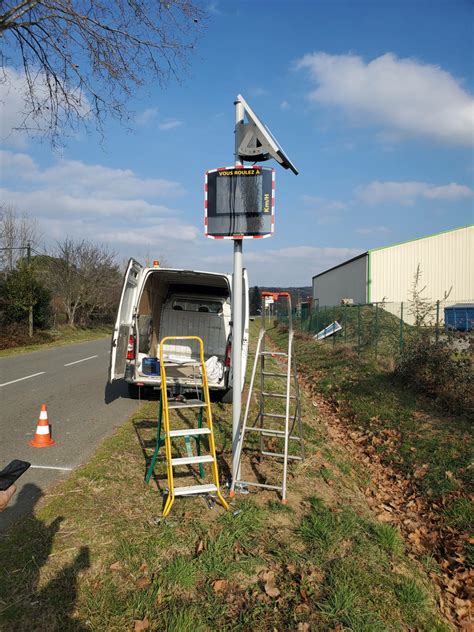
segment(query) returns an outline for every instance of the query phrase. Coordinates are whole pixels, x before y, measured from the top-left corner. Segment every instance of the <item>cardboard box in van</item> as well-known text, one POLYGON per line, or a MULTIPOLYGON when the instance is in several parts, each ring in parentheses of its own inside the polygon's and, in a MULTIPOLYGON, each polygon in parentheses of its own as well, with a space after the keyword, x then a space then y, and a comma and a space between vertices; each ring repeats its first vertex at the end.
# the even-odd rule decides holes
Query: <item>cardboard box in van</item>
MULTIPOLYGON (((231 401, 231 390, 233 386, 231 361, 232 327, 231 299, 232 295, 232 275, 221 273, 143 266, 131 258, 125 274, 112 341, 109 381, 126 379, 131 397, 138 396, 138 386, 161 388, 161 383, 158 358, 160 340, 167 336, 198 336, 203 339, 209 386, 210 390, 217 392, 223 401, 231 401)), ((165 348, 165 356, 178 365, 167 371, 168 384, 180 391, 193 387, 196 383, 193 366, 179 366, 180 360, 198 359, 198 345, 191 341, 171 341, 165 348)), ((243 287, 242 389, 244 380, 248 349, 249 302, 247 274, 244 270, 243 287)))

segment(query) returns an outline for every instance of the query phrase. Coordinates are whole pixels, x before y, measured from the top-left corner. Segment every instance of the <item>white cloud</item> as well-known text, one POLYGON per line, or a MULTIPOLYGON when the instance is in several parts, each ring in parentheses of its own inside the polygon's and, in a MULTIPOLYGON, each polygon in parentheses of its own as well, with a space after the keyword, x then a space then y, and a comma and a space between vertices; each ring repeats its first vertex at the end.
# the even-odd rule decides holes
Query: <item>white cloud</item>
POLYGON ((348 111, 366 116, 369 121, 375 120, 392 130, 410 136, 424 136, 439 141, 463 145, 471 145, 474 135, 474 99, 451 74, 437 66, 425 64, 414 59, 400 59, 390 52, 368 62, 355 54, 331 55, 321 52, 306 55, 298 61, 296 67, 308 69, 311 77, 317 84, 317 88, 310 93, 310 99, 316 102, 340 106, 348 111))
POLYGON ((474 192, 469 187, 455 183, 439 186, 423 182, 412 181, 400 182, 387 181, 383 182, 377 181, 373 181, 367 185, 357 188, 356 195, 359 200, 371 206, 378 204, 390 202, 395 202, 404 205, 413 205, 416 199, 422 198, 436 200, 455 201, 471 197, 474 192))
POLYGON ((280 103, 280 109, 283 110, 289 110, 291 107, 288 101, 284 100, 280 103))
POLYGON ((424 192, 424 196, 430 199, 445 200, 457 200, 472 197, 473 193, 472 189, 464 185, 460 185, 456 183, 449 183, 451 184, 440 186, 431 186, 424 192))
POLYGON ((157 246, 168 254, 182 242, 193 243, 202 231, 181 218, 181 213, 168 205, 168 200, 184 195, 184 190, 180 183, 158 178, 142 178, 129 169, 116 169, 102 165, 89 165, 80 161, 58 160, 52 167, 40 168, 28 154, 0 151, 0 162, 4 186, 0 190, 0 201, 12 205, 38 219, 44 238, 50 242, 61 239, 67 235, 105 242, 129 255, 140 251, 141 246, 157 246))
POLYGON ((0 150, 0 165, 4 178, 9 176, 48 191, 55 191, 60 195, 64 193, 74 198, 86 198, 106 200, 157 197, 175 197, 182 196, 185 191, 179 183, 161 178, 140 178, 132 170, 107 167, 102 165, 87 164, 81 161, 73 160, 59 160, 51 167, 40 170, 28 154, 0 150))
POLYGON ((164 131, 175 129, 183 125, 183 121, 176 119, 169 119, 167 120, 162 122, 159 126, 160 129, 164 131))
POLYGON ((308 211, 317 218, 317 224, 324 225, 340 221, 342 214, 341 212, 348 208, 348 204, 339 200, 332 200, 317 196, 303 195, 302 198, 304 204, 308 211))
MULTIPOLYGON (((29 138, 36 136, 40 136, 48 132, 54 117, 49 107, 43 107, 41 111, 32 113, 29 85, 22 70, 17 70, 12 67, 4 66, 2 70, 2 74, 0 78, 0 143, 18 149, 26 148, 29 138)), ((30 73, 30 82, 37 102, 48 104, 49 98, 49 90, 44 73, 39 71, 30 73)), ((74 101, 74 106, 83 117, 87 118, 90 112, 90 105, 85 97, 77 90, 70 90, 69 99, 74 101)), ((61 106, 61 98, 58 96, 59 104, 58 117, 60 125, 64 113, 61 106)))
POLYGON ((140 126, 146 126, 155 119, 158 113, 158 107, 151 107, 153 108, 148 108, 141 112, 137 114, 135 119, 137 124, 140 126))

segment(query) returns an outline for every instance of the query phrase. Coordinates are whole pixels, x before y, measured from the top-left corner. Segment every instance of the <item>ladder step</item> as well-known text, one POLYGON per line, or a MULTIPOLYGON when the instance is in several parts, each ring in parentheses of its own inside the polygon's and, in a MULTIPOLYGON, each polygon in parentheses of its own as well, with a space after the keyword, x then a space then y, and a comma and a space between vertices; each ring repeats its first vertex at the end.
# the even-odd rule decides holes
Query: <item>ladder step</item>
POLYGON ((214 461, 214 458, 210 455, 206 455, 202 456, 190 456, 186 457, 172 458, 172 466, 186 465, 204 463, 209 463, 214 461))
POLYGON ((273 485, 254 482, 240 480, 236 480, 235 484, 238 485, 254 486, 268 489, 272 489, 282 491, 282 486, 273 485))
MULTIPOLYGON (((262 396, 266 397, 270 397, 281 398, 286 399, 286 394, 277 393, 267 392, 261 392, 262 396)), ((294 395, 290 395, 289 398, 291 399, 295 399, 295 397, 294 395)))
MULTIPOLYGON (((278 453, 267 451, 262 450, 261 454, 268 456, 272 456, 282 458, 284 458, 284 453, 278 453)), ((302 457, 301 456, 293 455, 288 455, 288 460, 297 460, 302 461, 302 457)))
MULTIPOLYGON (((265 436, 280 437, 285 437, 285 431, 281 430, 268 429, 256 427, 246 427, 246 431, 254 431, 262 433, 264 437, 265 436)), ((300 437, 292 435, 288 437, 290 440, 294 440, 301 441, 300 437)))
POLYGON ((273 413, 268 413, 264 412, 259 414, 262 416, 281 419, 286 419, 286 415, 285 414, 273 413))
POLYGON ((185 429, 171 430, 169 433, 170 438, 181 437, 193 436, 200 435, 206 435, 210 434, 210 428, 198 428, 194 429, 190 428, 185 429))
POLYGON ((264 372, 263 370, 262 375, 266 376, 277 377, 287 378, 288 377, 286 373, 285 374, 270 372, 264 372))
POLYGON ((212 484, 207 484, 203 485, 196 485, 179 487, 174 489, 174 496, 181 496, 197 494, 210 493, 218 491, 216 485, 212 484))
POLYGON ((200 400, 196 399, 190 399, 183 401, 176 401, 174 400, 168 401, 168 408, 171 409, 198 408, 202 408, 206 406, 206 403, 200 400))
POLYGON ((271 356, 288 357, 288 354, 284 352, 278 352, 266 351, 262 351, 261 350, 260 355, 267 356, 271 356))

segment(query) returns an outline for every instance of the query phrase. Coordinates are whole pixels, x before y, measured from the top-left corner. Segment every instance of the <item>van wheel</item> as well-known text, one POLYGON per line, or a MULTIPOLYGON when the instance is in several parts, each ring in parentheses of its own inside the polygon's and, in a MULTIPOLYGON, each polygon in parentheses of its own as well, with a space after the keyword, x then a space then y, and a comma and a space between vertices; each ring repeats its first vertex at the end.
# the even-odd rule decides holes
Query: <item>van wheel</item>
POLYGON ((153 321, 151 315, 140 315, 138 319, 139 348, 139 352, 142 353, 148 354, 150 349, 152 336, 153 332, 153 321))

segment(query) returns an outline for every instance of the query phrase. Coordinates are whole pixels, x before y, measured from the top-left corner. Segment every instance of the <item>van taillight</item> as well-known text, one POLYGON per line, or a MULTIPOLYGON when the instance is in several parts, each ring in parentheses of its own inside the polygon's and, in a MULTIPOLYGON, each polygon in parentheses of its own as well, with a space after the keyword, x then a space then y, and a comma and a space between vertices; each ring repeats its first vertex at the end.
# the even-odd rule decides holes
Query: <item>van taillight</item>
POLYGON ((130 335, 129 338, 127 349, 127 360, 131 360, 135 359, 135 339, 133 335, 130 335))
POLYGON ((231 363, 231 357, 232 347, 232 343, 229 341, 227 344, 226 348, 225 361, 225 367, 230 367, 231 363))

